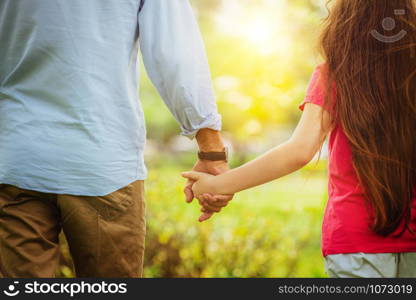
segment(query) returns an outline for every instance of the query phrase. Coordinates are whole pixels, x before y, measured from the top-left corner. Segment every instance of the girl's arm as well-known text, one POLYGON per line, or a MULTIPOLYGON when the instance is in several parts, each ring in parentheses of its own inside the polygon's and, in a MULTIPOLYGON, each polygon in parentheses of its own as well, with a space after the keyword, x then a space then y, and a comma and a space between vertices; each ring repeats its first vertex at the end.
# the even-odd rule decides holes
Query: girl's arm
POLYGON ((330 129, 329 113, 318 105, 307 103, 301 118, 293 134, 289 140, 264 154, 256 159, 219 176, 212 176, 201 173, 191 172, 182 173, 184 177, 190 178, 197 181, 193 187, 195 195, 200 195, 204 193, 230 195, 243 190, 266 183, 291 173, 301 168, 313 159, 314 156, 321 147, 330 129))

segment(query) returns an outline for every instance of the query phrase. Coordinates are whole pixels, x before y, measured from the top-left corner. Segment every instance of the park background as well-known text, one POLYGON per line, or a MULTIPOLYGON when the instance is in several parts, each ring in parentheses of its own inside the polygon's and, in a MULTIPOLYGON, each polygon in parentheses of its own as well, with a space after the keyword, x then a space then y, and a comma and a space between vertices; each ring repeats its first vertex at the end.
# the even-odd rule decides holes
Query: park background
MULTIPOLYGON (((327 197, 326 186, 326 159, 325 150, 322 156, 300 171, 271 183, 238 194, 227 208, 204 223, 198 223, 199 207, 196 201, 186 205, 182 190, 186 181, 179 176, 180 172, 191 168, 196 158, 196 143, 178 135, 179 128, 143 71, 140 81, 140 97, 145 112, 148 131, 146 158, 150 178, 146 181, 147 230, 144 277, 325 277, 320 247, 322 215, 327 197)), ((232 149, 231 167, 238 166, 284 141, 289 137, 300 117, 299 104, 303 99, 311 73, 319 61, 317 41, 322 21, 327 12, 323 0, 191 0, 201 28, 209 59, 218 106, 223 118, 223 129, 226 142, 232 149)), ((57 276, 72 277, 74 273, 64 236, 62 236, 62 257, 57 276)))

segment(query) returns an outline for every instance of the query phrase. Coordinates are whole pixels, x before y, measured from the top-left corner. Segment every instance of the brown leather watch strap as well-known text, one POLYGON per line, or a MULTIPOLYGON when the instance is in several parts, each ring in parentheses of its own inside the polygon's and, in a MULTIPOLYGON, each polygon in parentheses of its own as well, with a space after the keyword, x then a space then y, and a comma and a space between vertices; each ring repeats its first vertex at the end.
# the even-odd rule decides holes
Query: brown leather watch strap
POLYGON ((225 148, 224 151, 220 152, 198 152, 198 158, 202 160, 217 161, 227 161, 227 153, 225 148))

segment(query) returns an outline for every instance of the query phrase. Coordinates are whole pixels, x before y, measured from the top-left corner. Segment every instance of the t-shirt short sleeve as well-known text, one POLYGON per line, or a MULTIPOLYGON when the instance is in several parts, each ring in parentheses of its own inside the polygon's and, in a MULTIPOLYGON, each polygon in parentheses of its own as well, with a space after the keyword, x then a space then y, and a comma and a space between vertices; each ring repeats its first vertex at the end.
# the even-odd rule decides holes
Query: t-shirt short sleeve
POLYGON ((300 103, 299 109, 303 111, 306 103, 312 103, 317 105, 322 106, 324 105, 325 95, 325 87, 324 80, 322 75, 322 71, 323 65, 318 65, 315 69, 311 77, 307 90, 305 98, 301 104, 300 103))

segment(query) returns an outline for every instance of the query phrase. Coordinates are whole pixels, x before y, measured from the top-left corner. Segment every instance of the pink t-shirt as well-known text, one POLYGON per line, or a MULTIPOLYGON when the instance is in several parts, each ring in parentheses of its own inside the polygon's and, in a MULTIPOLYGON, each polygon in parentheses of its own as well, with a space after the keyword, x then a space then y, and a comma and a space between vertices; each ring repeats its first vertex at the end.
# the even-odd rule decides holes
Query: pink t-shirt
MULTIPOLYGON (((330 134, 329 141, 329 165, 328 169, 329 177, 328 189, 329 197, 325 211, 322 228, 322 251, 324 256, 333 254, 352 253, 383 253, 416 252, 416 236, 407 231, 401 237, 393 237, 394 233, 386 238, 375 234, 370 228, 373 213, 366 203, 362 189, 352 163, 352 155, 348 140, 340 124, 337 124, 330 134)), ((299 108, 303 110, 306 103, 311 103, 322 106, 324 101, 324 86, 321 74, 322 65, 316 68, 312 76, 305 99, 299 108)), ((410 227, 416 232, 416 192, 412 212, 412 219, 410 227)))

